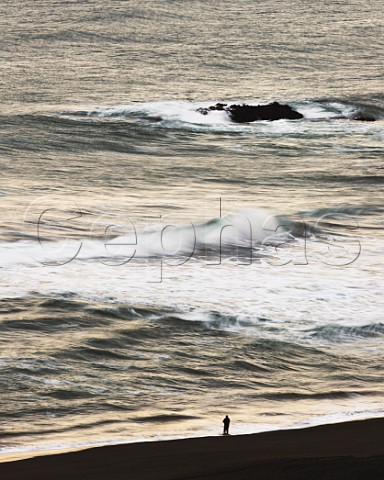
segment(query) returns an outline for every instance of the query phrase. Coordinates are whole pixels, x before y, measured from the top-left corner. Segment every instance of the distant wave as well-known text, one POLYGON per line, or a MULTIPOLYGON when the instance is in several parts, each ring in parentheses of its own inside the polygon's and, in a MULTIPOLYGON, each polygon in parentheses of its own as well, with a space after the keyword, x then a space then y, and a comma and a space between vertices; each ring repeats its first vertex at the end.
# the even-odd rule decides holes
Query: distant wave
POLYGON ((260 395, 259 397, 271 400, 292 400, 313 399, 320 400, 339 399, 352 398, 356 396, 380 396, 380 393, 376 391, 339 391, 335 390, 335 391, 322 392, 318 393, 306 393, 284 392, 275 393, 267 394, 260 395))
POLYGON ((301 215, 308 217, 321 217, 325 216, 328 218, 333 218, 337 219, 343 216, 362 216, 360 215, 368 216, 372 216, 384 213, 384 206, 381 204, 373 204, 368 205, 364 206, 358 205, 349 205, 334 207, 326 207, 320 208, 313 210, 307 211, 303 211, 297 212, 301 215))
POLYGON ((133 420, 134 422, 141 423, 160 423, 177 422, 181 420, 189 420, 199 418, 199 417, 187 415, 173 414, 169 414, 171 415, 158 415, 138 417, 133 420))
POLYGON ((331 324, 315 327, 307 332, 312 338, 320 340, 327 340, 328 342, 339 343, 367 339, 384 336, 384 323, 371 323, 366 325, 356 326, 350 326, 334 324, 331 324))
POLYGON ((49 237, 49 232, 45 232, 44 247, 29 233, 24 240, 21 234, 14 240, 0 243, 0 257, 3 267, 23 260, 28 263, 47 265, 61 265, 73 261, 96 261, 110 266, 120 265, 142 259, 174 259, 179 265, 192 259, 218 257, 246 259, 274 256, 276 251, 288 246, 295 242, 309 241, 326 236, 330 239, 336 237, 340 238, 354 232, 359 226, 356 219, 373 211, 382 212, 382 207, 347 206, 338 208, 326 208, 294 214, 290 216, 276 215, 265 209, 260 208, 246 209, 219 217, 215 217, 203 222, 186 224, 156 223, 149 228, 141 225, 131 225, 126 235, 108 234, 91 236, 85 229, 85 235, 80 237, 76 230, 72 240, 56 241, 57 236, 55 231, 49 237))
MULTIPOLYGON (((213 111, 206 115, 201 114, 196 110, 201 107, 207 107, 218 102, 232 103, 263 104, 261 100, 220 100, 207 101, 160 101, 100 107, 89 109, 61 111, 57 113, 60 117, 81 121, 108 122, 132 121, 139 123, 167 128, 208 131, 230 131, 255 132, 255 126, 259 126, 265 134, 278 132, 283 133, 297 133, 305 131, 311 123, 339 121, 353 118, 357 115, 363 115, 378 119, 384 119, 384 109, 379 106, 341 100, 328 99, 287 102, 305 117, 299 121, 280 120, 276 122, 257 121, 250 124, 236 124, 231 122, 225 111, 213 111)), ((324 135, 324 125, 321 129, 318 125, 318 127, 324 135)))
MULTIPOLYGON (((95 236, 90 239, 87 235, 83 238, 75 236, 71 242, 62 242, 62 249, 57 241, 50 254, 49 236, 45 235, 45 249, 37 242, 32 242, 29 236, 24 242, 18 237, 19 242, 4 242, 0 251, 0 257, 4 266, 20 261, 23 256, 45 265, 62 263, 66 260, 72 261, 74 252, 77 260, 99 259, 105 263, 127 262, 137 258, 168 257, 182 258, 186 261, 196 255, 204 255, 221 254, 229 256, 235 253, 237 248, 242 250, 242 256, 260 254, 262 247, 293 241, 293 237, 286 228, 287 221, 281 221, 280 217, 273 214, 264 209, 254 208, 210 219, 206 222, 194 224, 172 224, 166 223, 154 225, 151 229, 144 229, 140 226, 133 225, 128 235, 119 235, 107 234, 103 237, 95 236)), ((54 233, 51 241, 55 240, 54 233)))
MULTIPOLYGON (((2 299, 0 313, 7 312, 8 318, 0 318, 0 332, 7 333, 28 332, 32 335, 41 333, 51 335, 58 334, 69 335, 73 332, 90 332, 123 322, 116 337, 100 338, 90 338, 79 348, 71 348, 65 352, 57 352, 60 357, 68 355, 74 358, 97 358, 101 356, 120 359, 130 355, 127 346, 138 345, 142 342, 151 342, 158 338, 157 329, 148 329, 145 322, 158 325, 167 331, 199 332, 204 333, 214 330, 236 334, 242 332, 257 340, 257 345, 276 351, 294 348, 292 352, 292 361, 301 355, 318 354, 316 343, 307 343, 311 339, 338 343, 375 338, 384 336, 384 323, 379 322, 360 325, 330 324, 314 326, 310 329, 302 331, 301 346, 286 341, 280 327, 271 318, 230 315, 217 311, 177 311, 164 308, 152 308, 121 303, 87 301, 76 296, 51 298, 39 295, 26 297, 2 299), (10 308, 16 304, 19 308, 10 308)), ((56 369, 58 365, 53 361, 21 358, 16 361, 17 368, 26 372, 49 372, 56 369)), ((242 368, 254 370, 255 366, 248 360, 241 363, 242 368)), ((7 365, 0 359, 0 365, 7 365)))
MULTIPOLYGON (((218 100, 202 101, 172 101, 134 102, 124 105, 117 105, 79 108, 75 106, 60 110, 49 108, 44 111, 29 112, 24 114, 16 112, 0 117, 6 132, 0 144, 0 149, 7 153, 23 150, 29 153, 48 152, 114 152, 138 154, 151 157, 155 153, 162 156, 178 154, 185 149, 185 140, 178 134, 206 134, 215 136, 219 141, 214 144, 215 151, 224 150, 231 155, 238 155, 241 149, 227 141, 229 135, 236 139, 244 135, 248 138, 305 138, 322 141, 331 137, 343 149, 349 150, 349 143, 343 145, 342 139, 353 135, 369 135, 380 144, 384 137, 383 121, 384 117, 384 107, 374 104, 343 100, 320 100, 279 101, 288 104, 305 116, 300 120, 259 121, 239 124, 231 122, 225 111, 213 111, 206 115, 200 114, 197 109, 214 103, 218 100), (376 122, 349 121, 358 114, 374 117, 376 122), (15 135, 12 127, 15 123, 23 125, 19 135, 15 135)), ((192 148, 196 154, 210 156, 213 152, 212 145, 208 145, 200 139, 193 138, 188 144, 188 152, 192 148)), ((236 103, 263 103, 262 100, 232 100, 236 103)), ((377 147, 377 155, 380 159, 381 150, 377 147)), ((206 180, 208 176, 206 173, 200 177, 206 180)))

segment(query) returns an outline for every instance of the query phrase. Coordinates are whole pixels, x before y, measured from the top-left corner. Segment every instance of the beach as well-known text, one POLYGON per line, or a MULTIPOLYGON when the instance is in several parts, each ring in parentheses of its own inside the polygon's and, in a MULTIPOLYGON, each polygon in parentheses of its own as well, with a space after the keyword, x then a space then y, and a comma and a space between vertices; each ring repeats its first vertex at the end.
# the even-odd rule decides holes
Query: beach
POLYGON ((171 480, 194 479, 205 480, 294 479, 381 480, 384 476, 384 419, 370 419, 294 430, 286 430, 246 435, 197 438, 169 441, 138 443, 103 447, 0 464, 0 477, 9 480, 68 480, 102 480, 106 479, 113 480, 127 479, 134 480, 171 480))

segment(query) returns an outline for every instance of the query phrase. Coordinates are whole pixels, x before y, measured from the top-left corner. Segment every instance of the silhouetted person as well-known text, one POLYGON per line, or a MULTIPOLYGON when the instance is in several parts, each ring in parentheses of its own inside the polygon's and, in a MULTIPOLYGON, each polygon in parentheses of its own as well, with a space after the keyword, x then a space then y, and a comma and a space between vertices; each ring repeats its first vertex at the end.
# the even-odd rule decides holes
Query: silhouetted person
POLYGON ((223 421, 224 427, 223 433, 224 435, 228 435, 229 433, 230 418, 229 418, 227 414, 223 421))

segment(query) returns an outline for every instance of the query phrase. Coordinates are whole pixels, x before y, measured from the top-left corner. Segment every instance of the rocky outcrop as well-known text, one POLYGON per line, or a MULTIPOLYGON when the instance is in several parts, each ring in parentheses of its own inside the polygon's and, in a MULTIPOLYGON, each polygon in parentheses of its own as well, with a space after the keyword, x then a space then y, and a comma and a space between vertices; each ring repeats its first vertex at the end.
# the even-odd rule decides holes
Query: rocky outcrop
POLYGON ((288 105, 275 102, 265 105, 255 105, 257 106, 243 104, 239 105, 234 104, 229 106, 227 104, 217 103, 216 105, 204 108, 199 108, 197 111, 206 116, 211 111, 223 111, 227 112, 232 121, 238 123, 245 123, 263 120, 270 120, 270 121, 282 119, 299 119, 304 118, 302 114, 298 112, 288 105))
MULTIPOLYGON (((263 120, 274 121, 272 120, 287 119, 292 120, 305 118, 302 114, 295 110, 287 104, 281 104, 277 102, 273 102, 266 105, 250 105, 244 104, 240 105, 236 104, 229 105, 224 103, 218 103, 212 106, 200 108, 196 110, 203 115, 207 115, 212 111, 225 111, 233 122, 240 123, 246 123, 263 120)), ((351 120, 368 122, 372 122, 376 120, 376 118, 369 114, 360 111, 353 116, 349 117, 345 116, 335 117, 333 118, 340 119, 351 120)))
POLYGON ((363 113, 359 113, 352 117, 352 120, 368 122, 372 122, 376 121, 376 118, 371 115, 363 113))

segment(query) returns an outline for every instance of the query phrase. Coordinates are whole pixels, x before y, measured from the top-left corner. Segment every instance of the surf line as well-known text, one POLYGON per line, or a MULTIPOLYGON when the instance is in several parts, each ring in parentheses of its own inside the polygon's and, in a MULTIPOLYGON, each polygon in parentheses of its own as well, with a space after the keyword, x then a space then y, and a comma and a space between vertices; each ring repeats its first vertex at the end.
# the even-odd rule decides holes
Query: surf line
MULTIPOLYGON (((160 265, 160 273, 157 282, 162 282, 164 267, 180 267, 196 256, 208 266, 220 266, 224 259, 228 259, 240 266, 248 266, 264 258, 270 266, 301 265, 308 265, 311 252, 317 249, 313 258, 320 259, 319 245, 323 246, 322 264, 336 267, 348 265, 356 261, 362 251, 359 240, 350 236, 344 237, 344 243, 333 241, 328 230, 327 236, 316 237, 316 247, 309 245, 308 239, 313 236, 313 227, 309 229, 308 220, 301 219, 294 222, 261 209, 222 215, 222 198, 219 197, 219 216, 204 223, 196 224, 192 222, 180 224, 166 222, 162 215, 152 216, 150 222, 157 221, 155 228, 139 232, 130 217, 123 217, 126 223, 124 235, 116 234, 116 224, 104 224, 102 235, 94 230, 100 227, 101 216, 97 217, 87 238, 96 242, 98 248, 91 248, 93 255, 87 254, 88 243, 71 235, 70 228, 78 227, 77 222, 86 215, 79 207, 67 210, 52 208, 44 209, 39 215, 36 222, 27 222, 36 224, 36 241, 41 251, 31 257, 37 262, 44 266, 60 267, 77 260, 91 259, 112 267, 127 265, 134 260, 147 259, 160 265), (52 228, 60 233, 56 242, 44 235, 44 230, 52 228)), ((326 219, 323 215, 316 223, 324 225, 326 219)), ((357 220, 355 227, 344 226, 350 230, 358 228, 357 220)), ((340 230, 336 234, 340 240, 340 230)), ((344 215, 350 221, 350 216, 344 215)))

